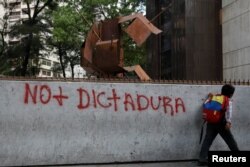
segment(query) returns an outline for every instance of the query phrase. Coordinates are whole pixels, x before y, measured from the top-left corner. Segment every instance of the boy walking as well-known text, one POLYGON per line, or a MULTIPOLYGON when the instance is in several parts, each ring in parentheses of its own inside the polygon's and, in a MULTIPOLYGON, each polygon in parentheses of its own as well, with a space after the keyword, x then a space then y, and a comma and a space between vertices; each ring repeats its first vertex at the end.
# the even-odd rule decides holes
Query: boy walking
POLYGON ((237 144, 230 129, 231 128, 232 108, 232 102, 230 99, 233 95, 235 90, 234 86, 227 84, 226 84, 222 87, 221 91, 221 95, 228 97, 229 101, 228 105, 226 106, 226 110, 220 121, 217 123, 213 123, 207 122, 207 125, 205 138, 202 145, 199 158, 199 163, 197 163, 201 166, 206 166, 207 164, 207 157, 209 149, 218 133, 220 135, 226 143, 232 152, 233 151, 239 151, 237 144))

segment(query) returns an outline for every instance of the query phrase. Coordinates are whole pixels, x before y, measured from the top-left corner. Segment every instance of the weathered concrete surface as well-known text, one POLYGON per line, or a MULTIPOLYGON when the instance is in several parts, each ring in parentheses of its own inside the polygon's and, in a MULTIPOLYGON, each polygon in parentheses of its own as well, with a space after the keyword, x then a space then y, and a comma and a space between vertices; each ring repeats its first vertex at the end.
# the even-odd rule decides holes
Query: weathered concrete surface
MULTIPOLYGON (((197 159, 200 147, 199 142, 200 127, 202 123, 200 109, 202 103, 208 92, 219 93, 221 86, 197 85, 172 85, 129 83, 51 82, 0 81, 0 144, 0 166, 7 166, 65 164, 102 163, 140 161, 157 161, 197 159)), ((250 150, 250 136, 248 132, 250 124, 250 116, 249 112, 250 104, 247 100, 250 96, 250 86, 237 86, 234 98, 233 131, 241 149, 250 150)), ((211 149, 229 150, 219 137, 211 149)))
MULTIPOLYGON (((144 163, 128 164, 117 164, 115 165, 116 164, 110 165, 87 165, 90 167, 192 167, 197 166, 197 162, 195 161, 191 162, 176 162, 160 163, 144 163)), ((86 167, 86 165, 74 165, 72 166, 55 166, 58 167, 86 167)))

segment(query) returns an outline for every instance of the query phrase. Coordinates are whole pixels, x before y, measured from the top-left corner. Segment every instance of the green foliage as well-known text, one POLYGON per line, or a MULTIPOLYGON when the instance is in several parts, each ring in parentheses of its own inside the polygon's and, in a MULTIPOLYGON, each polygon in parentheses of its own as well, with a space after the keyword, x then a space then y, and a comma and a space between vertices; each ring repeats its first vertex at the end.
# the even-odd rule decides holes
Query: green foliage
POLYGON ((10 28, 9 36, 13 38, 21 39, 21 41, 13 45, 9 45, 5 55, 6 61, 10 63, 10 68, 4 71, 12 71, 16 75, 20 75, 24 76, 28 74, 31 75, 35 75, 37 72, 37 67, 32 66, 30 62, 31 59, 37 59, 42 56, 46 56, 46 54, 40 54, 46 50, 46 46, 43 41, 45 34, 50 33, 50 27, 47 23, 46 19, 43 12, 46 9, 53 9, 57 6, 56 1, 50 0, 24 0, 22 3, 26 5, 27 9, 22 11, 24 13, 27 15, 27 19, 21 20, 11 27, 10 28), (35 7, 31 7, 31 3, 36 5, 33 6, 35 7))
MULTIPOLYGON (((52 50, 56 48, 56 53, 59 57, 62 71, 69 63, 72 68, 75 64, 79 64, 80 58, 80 46, 85 39, 88 31, 96 18, 106 19, 129 15, 135 12, 140 12, 144 2, 139 0, 24 0, 21 2, 27 6, 27 10, 21 12, 26 13, 28 19, 22 20, 17 24, 11 27, 9 35, 12 37, 22 37, 22 41, 14 45, 12 45, 7 49, 5 53, 0 55, 1 60, 0 67, 0 72, 11 75, 35 75, 40 65, 33 66, 29 63, 31 59, 37 60, 47 55, 46 53, 48 49, 52 50), (31 3, 35 4, 35 6, 31 11, 31 3), (61 2, 60 6, 57 2, 61 2)), ((124 36, 123 44, 125 55, 125 65, 144 64, 145 47, 138 48, 134 42, 125 35, 124 36)), ((2 41, 3 37, 0 37, 0 51, 4 43, 2 41)))
POLYGON ((55 67, 54 70, 55 71, 63 70, 62 71, 65 78, 65 69, 70 63, 73 69, 74 65, 79 64, 80 58, 80 52, 79 54, 81 44, 82 44, 84 33, 84 29, 82 25, 81 17, 80 16, 77 12, 72 6, 66 5, 67 6, 62 6, 58 8, 52 14, 52 24, 53 28, 52 33, 52 37, 49 42, 55 48, 60 60, 61 68, 55 67))
POLYGON ((138 64, 143 65, 141 66, 145 65, 146 61, 146 56, 145 58, 146 52, 145 44, 139 47, 137 46, 136 45, 128 35, 124 35, 123 37, 123 41, 125 45, 123 46, 124 50, 124 62, 125 66, 130 66, 138 64))
MULTIPOLYGON (((102 20, 116 18, 122 16, 126 16, 132 14, 136 12, 143 12, 144 10, 145 1, 137 0, 87 0, 83 1, 79 0, 74 0, 70 5, 76 7, 74 8, 79 7, 79 10, 80 8, 83 16, 87 19, 89 23, 92 23, 95 17, 99 16, 102 20)), ((138 48, 132 40, 132 39, 127 36, 124 32, 123 39, 124 56, 125 62, 125 66, 128 66, 137 64, 144 65, 145 63, 145 59, 146 51, 145 46, 139 47, 138 48)), ((124 25, 123 29, 125 29, 127 25, 124 25)), ((84 21, 82 22, 86 24, 86 21, 82 20, 84 21)))
POLYGON ((81 19, 79 15, 70 7, 68 6, 64 6, 66 7, 61 7, 54 11, 52 16, 53 20, 53 27, 54 27, 52 31, 53 37, 53 42, 64 43, 62 44, 67 44, 69 48, 76 45, 80 46, 81 36, 81 19))
MULTIPOLYGON (((118 0, 87 0, 83 1, 79 0, 74 0, 70 1, 63 1, 66 3, 53 12, 52 17, 53 32, 52 41, 53 45, 57 48, 58 52, 61 62, 60 61, 62 70, 69 64, 72 66, 72 64, 79 64, 80 58, 79 52, 80 46, 86 37, 90 27, 93 23, 96 18, 107 19, 116 18, 116 17, 129 15, 132 13, 137 12, 141 10, 140 6, 142 3, 136 0, 123 0, 119 2, 118 0)), ((125 35, 126 40, 123 44, 125 52, 125 65, 144 64, 145 47, 139 48, 134 44, 134 42, 125 35)))

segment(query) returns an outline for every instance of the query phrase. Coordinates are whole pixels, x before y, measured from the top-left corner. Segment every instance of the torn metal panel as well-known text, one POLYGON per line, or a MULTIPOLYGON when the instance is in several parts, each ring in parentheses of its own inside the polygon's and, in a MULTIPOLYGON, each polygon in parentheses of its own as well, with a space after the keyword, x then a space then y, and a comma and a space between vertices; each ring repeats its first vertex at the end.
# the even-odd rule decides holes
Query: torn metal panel
POLYGON ((120 54, 119 59, 120 57, 119 62, 119 66, 122 67, 124 66, 124 49, 122 48, 120 48, 120 54))
POLYGON ((140 19, 135 19, 131 25, 125 30, 129 35, 135 42, 138 46, 141 46, 146 40, 150 35, 152 33, 147 29, 146 25, 145 27, 144 25, 140 19))
POLYGON ((91 62, 90 64, 89 60, 87 60, 84 56, 84 54, 86 43, 85 41, 82 45, 81 50, 80 54, 81 52, 81 56, 80 63, 81 65, 87 73, 93 73, 94 71, 94 70, 91 66, 91 62))
MULTIPOLYGON (((133 22, 129 25, 125 31, 126 32, 128 33, 131 38, 135 41, 138 46, 141 46, 147 39, 150 35, 151 33, 158 34, 162 32, 161 30, 160 30, 156 27, 148 20, 141 14, 138 14, 134 16, 136 17, 132 17, 130 18, 135 18, 133 22)), ((127 20, 129 18, 127 18, 123 20, 127 20)))
POLYGON ((139 15, 138 18, 139 19, 143 22, 146 27, 153 33, 157 35, 158 34, 162 32, 163 31, 159 29, 152 24, 147 18, 142 15, 139 15))
MULTIPOLYGON (((82 53, 82 60, 81 64, 87 72, 96 72, 104 76, 118 76, 119 73, 123 73, 127 71, 123 68, 124 64, 124 56, 121 39, 121 23, 131 20, 132 22, 125 30, 129 35, 139 46, 143 44, 150 35, 152 33, 157 34, 162 31, 158 29, 153 25, 141 14, 135 14, 128 16, 102 21, 98 24, 96 23, 92 26, 91 30, 88 34, 82 53)), ((134 70, 137 74, 142 80, 148 80, 150 79, 140 66, 134 66, 134 70)))
POLYGON ((92 74, 96 72, 97 71, 98 71, 94 66, 94 65, 87 60, 88 59, 83 58, 81 65, 86 72, 90 74, 92 74))
POLYGON ((119 40, 117 39, 114 40, 102 41, 96 43, 95 54, 94 52, 93 62, 95 65, 103 71, 106 72, 118 72, 117 70, 119 70, 118 65, 120 63, 120 59, 119 54, 120 56, 119 49, 120 51, 119 44, 119 40), (113 71, 113 70, 115 70, 117 71, 113 71))
POLYGON ((93 24, 93 25, 87 36, 87 37, 84 50, 84 57, 87 61, 88 60, 89 63, 92 63, 93 51, 95 47, 97 41, 99 41, 99 38, 96 33, 100 34, 98 33, 100 33, 98 28, 98 24, 93 24))
POLYGON ((115 39, 120 39, 121 35, 121 29, 119 24, 118 23, 118 19, 116 18, 117 19, 106 20, 102 21, 101 24, 101 32, 100 36, 102 41, 110 40, 115 39))

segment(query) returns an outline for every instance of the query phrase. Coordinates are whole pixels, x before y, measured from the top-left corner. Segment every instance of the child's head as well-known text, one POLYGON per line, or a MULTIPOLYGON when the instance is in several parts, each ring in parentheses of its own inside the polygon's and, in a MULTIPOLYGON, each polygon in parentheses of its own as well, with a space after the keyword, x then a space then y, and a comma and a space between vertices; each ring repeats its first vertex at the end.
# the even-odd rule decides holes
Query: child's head
POLYGON ((225 84, 225 86, 224 84, 221 90, 221 94, 230 98, 233 96, 235 89, 235 87, 229 84, 225 84))

